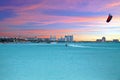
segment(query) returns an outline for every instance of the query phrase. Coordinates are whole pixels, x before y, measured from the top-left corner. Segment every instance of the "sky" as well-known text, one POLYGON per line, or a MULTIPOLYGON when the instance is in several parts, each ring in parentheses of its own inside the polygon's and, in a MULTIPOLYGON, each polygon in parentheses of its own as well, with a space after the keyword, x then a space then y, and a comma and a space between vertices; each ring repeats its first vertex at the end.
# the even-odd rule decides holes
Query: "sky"
POLYGON ((120 40, 120 0, 0 0, 0 37, 6 36, 7 37, 31 37, 46 38, 50 36, 50 35, 54 35, 58 38, 65 35, 73 35, 75 41, 95 41, 95 40, 104 36, 105 36, 107 40, 118 39, 120 40), (107 19, 109 13, 113 15, 113 18, 111 22, 110 23, 106 23, 106 19, 107 19))

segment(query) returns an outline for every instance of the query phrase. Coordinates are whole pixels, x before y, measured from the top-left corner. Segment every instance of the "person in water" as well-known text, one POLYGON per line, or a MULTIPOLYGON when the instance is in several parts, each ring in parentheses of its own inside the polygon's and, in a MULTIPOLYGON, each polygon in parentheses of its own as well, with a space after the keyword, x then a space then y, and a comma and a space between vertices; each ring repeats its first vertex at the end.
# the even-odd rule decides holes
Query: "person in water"
POLYGON ((66 42, 65 46, 67 47, 68 46, 66 42))

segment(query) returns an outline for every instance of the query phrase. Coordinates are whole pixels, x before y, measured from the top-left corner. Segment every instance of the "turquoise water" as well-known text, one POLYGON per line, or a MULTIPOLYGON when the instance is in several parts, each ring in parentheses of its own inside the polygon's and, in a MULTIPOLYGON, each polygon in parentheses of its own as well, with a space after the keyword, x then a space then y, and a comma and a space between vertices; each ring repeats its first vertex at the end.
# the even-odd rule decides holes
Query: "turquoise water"
POLYGON ((29 43, 17 44, 10 43, 8 44, 0 44, 0 80, 120 80, 120 43, 69 43, 67 48, 66 48, 64 43, 54 44, 45 44, 36 43, 38 44, 33 43, 29 43))

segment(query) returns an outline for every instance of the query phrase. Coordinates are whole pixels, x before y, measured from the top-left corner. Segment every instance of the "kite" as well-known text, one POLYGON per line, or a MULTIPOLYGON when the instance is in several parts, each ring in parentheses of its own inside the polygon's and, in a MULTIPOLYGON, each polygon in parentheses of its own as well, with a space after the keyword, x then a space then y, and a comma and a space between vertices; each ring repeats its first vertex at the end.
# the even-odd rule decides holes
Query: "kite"
POLYGON ((106 21, 108 24, 110 22, 113 16, 110 14, 109 15, 106 21))

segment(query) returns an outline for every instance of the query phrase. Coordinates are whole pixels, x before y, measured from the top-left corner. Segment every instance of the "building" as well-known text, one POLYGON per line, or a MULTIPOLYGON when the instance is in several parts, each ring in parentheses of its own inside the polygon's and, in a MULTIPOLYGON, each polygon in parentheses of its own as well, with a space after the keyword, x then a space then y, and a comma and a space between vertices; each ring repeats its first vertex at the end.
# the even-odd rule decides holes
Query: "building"
POLYGON ((97 39, 96 42, 106 42, 106 38, 104 37, 101 38, 103 39, 97 39))
POLYGON ((113 42, 119 42, 119 40, 117 39, 113 39, 113 42))
POLYGON ((102 37, 102 42, 106 42, 106 38, 104 37, 102 37))
POLYGON ((97 39, 96 42, 102 42, 102 40, 101 39, 97 39))
POLYGON ((56 36, 52 36, 51 34, 50 39, 50 41, 56 41, 56 36))
POLYGON ((65 41, 69 42, 73 42, 73 35, 66 35, 65 37, 65 41))
POLYGON ((60 42, 65 42, 65 38, 62 37, 57 40, 60 42))

